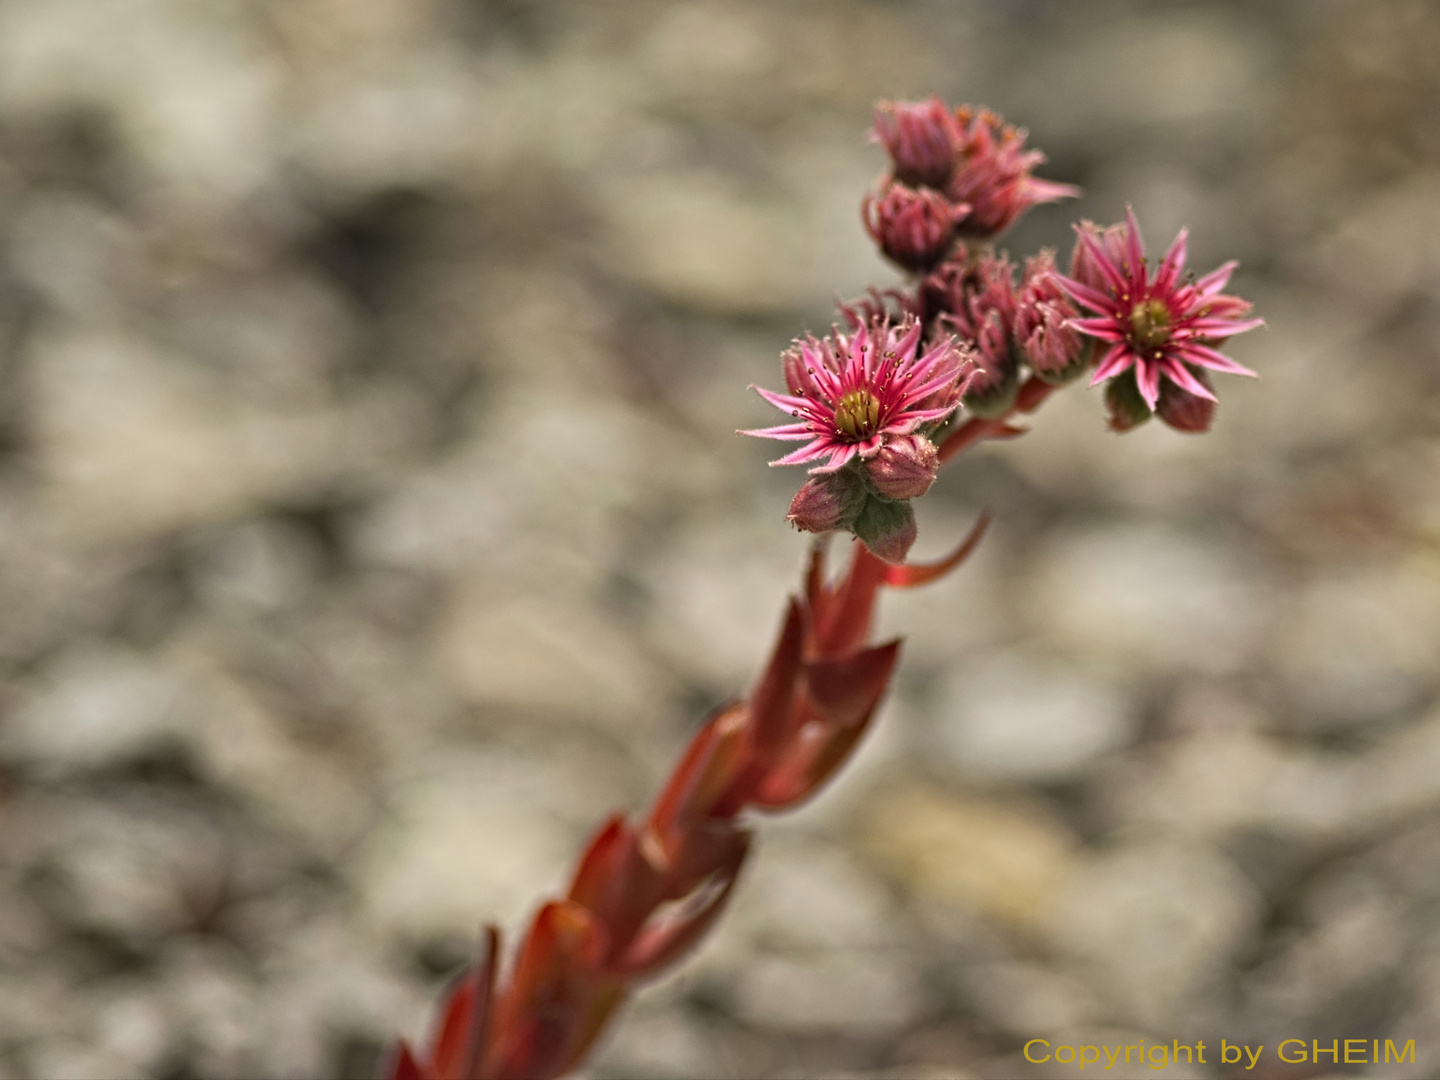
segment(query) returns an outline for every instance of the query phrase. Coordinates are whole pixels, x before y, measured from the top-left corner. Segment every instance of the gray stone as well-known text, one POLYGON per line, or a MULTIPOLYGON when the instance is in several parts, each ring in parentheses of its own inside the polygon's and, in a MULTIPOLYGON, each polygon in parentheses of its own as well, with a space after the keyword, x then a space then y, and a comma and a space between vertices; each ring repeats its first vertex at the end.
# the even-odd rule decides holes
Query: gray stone
POLYGON ((1021 655, 988 654, 973 658, 946 680, 941 707, 943 725, 935 734, 935 742, 964 772, 979 777, 1013 780, 1050 781, 1074 776, 1098 757, 1123 745, 1132 736, 1136 721, 1133 708, 1116 688, 1077 669, 1047 663, 1021 655))

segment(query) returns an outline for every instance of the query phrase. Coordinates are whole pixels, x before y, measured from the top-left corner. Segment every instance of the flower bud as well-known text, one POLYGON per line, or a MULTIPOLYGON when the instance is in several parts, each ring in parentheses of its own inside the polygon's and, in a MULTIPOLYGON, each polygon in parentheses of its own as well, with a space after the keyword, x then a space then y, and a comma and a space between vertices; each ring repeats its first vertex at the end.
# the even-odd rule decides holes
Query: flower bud
POLYGON ((934 481, 938 467, 938 453, 933 443, 922 434, 896 437, 886 443, 865 465, 871 483, 879 494, 887 499, 902 500, 923 496, 934 481))
POLYGON ((849 527, 862 508, 866 495, 863 483, 854 473, 847 469, 839 472, 815 476, 805 482, 793 497, 787 516, 788 521, 802 531, 821 533, 835 529, 849 527))
POLYGON ((1079 317, 1079 312, 1054 278, 1054 254, 1046 248, 1037 256, 1027 259, 1024 277, 1017 297, 1014 324, 1014 338, 1023 358, 1039 378, 1054 385, 1065 383, 1080 374, 1093 356, 1092 341, 1068 324, 1070 320, 1079 317))
MULTIPOLYGON (((1182 432, 1203 433, 1210 429, 1217 403, 1212 399, 1207 399, 1177 385, 1169 379, 1161 380, 1156 412, 1167 425, 1182 432)), ((1206 387, 1210 387, 1210 381, 1203 368, 1189 367, 1191 374, 1206 387)))
POLYGON ((1024 148, 1026 132, 1004 122, 1000 116, 988 110, 963 106, 957 111, 956 118, 962 132, 959 164, 945 190, 952 201, 969 203, 972 210, 959 230, 963 236, 989 239, 1004 231, 1032 206, 1078 195, 1080 190, 1072 186, 1039 179, 1032 175, 1033 168, 1046 159, 1041 152, 1024 148))
POLYGON ((1118 434, 1131 430, 1147 422, 1152 417, 1152 412, 1140 393, 1133 368, 1109 380, 1105 385, 1104 398, 1109 415, 1109 428, 1118 434))
POLYGON ((938 193, 930 190, 917 191, 893 180, 879 196, 867 195, 862 205, 862 215, 866 229, 888 258, 904 269, 920 271, 928 270, 944 258, 951 247, 957 223, 969 209, 965 204, 953 205, 938 193))
MULTIPOLYGON (((1113 266, 1120 267, 1128 263, 1126 248, 1130 230, 1126 223, 1116 224, 1103 229, 1086 219, 1076 227, 1092 236, 1113 266)), ((1098 291, 1107 292, 1111 289, 1109 280, 1101 270, 1092 253, 1083 243, 1077 241, 1072 256, 1069 276, 1080 283, 1098 291)))
POLYGON ((909 185, 943 188, 952 175, 962 134, 955 115, 938 96, 924 102, 880 102, 875 109, 871 138, 883 145, 891 157, 896 178, 909 185))
POLYGON ((908 501, 893 501, 870 495, 852 527, 852 531, 874 555, 888 563, 902 564, 917 536, 917 528, 912 507, 908 501))
POLYGON ((1012 352, 1002 313, 998 310, 990 310, 980 323, 976 336, 975 371, 962 398, 965 408, 974 415, 986 419, 996 419, 1008 413, 1015 404, 1019 383, 1019 366, 1012 352))

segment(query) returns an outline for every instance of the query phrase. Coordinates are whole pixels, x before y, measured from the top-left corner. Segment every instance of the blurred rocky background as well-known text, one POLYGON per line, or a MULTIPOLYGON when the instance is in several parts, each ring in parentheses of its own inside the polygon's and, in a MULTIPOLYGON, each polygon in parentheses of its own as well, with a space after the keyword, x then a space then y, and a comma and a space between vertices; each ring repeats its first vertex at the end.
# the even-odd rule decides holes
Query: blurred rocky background
MULTIPOLYGON (((1188 223, 1196 269, 1240 258, 1235 285, 1270 323, 1230 348, 1261 380, 1224 378, 1214 433, 1105 432, 1098 392, 1075 386, 1044 408, 1030 437, 969 455, 922 504, 920 558, 941 553, 989 506, 998 520, 976 559, 946 583, 886 600, 885 631, 908 635, 902 676, 857 763, 807 811, 770 823, 728 919, 681 974, 641 994, 589 1070, 593 1077, 1053 1076, 1018 1057, 1023 1042, 1415 1038, 1418 1064, 1348 1070, 1406 1078, 1440 1072, 1440 6, 1420 0, 1285 0, 1223 3, 684 0, 6 0, 0 3, 0 1077, 367 1077, 392 1035, 421 1035, 434 997, 493 917, 511 931, 564 876, 583 836, 614 806, 641 807, 703 712, 748 683, 807 547, 781 520, 799 472, 764 468, 773 448, 732 434, 771 418, 746 384, 777 380, 779 351, 802 329, 826 330, 835 299, 894 281, 858 225, 858 202, 883 162, 865 136, 873 99, 938 94, 999 108, 1052 157, 1042 175, 1085 186, 1082 201, 1038 209, 1006 239, 1014 254, 1070 245, 1070 220, 1114 221, 1133 202, 1155 250, 1188 223)), ((1289 1080, 1344 1071, 1326 1063, 1266 1072, 1289 1080)), ((1230 1076, 1216 1063, 1167 1076, 1230 1076)))

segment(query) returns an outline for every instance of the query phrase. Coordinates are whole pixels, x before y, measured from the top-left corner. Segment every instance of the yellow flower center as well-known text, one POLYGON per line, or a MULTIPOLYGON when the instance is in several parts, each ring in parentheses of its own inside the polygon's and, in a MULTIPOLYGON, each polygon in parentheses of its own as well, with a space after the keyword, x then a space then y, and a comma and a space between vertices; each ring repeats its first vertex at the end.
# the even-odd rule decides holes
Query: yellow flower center
POLYGON ((880 403, 878 398, 868 390, 863 388, 850 391, 841 397, 835 412, 834 422, 838 431, 849 438, 857 440, 870 437, 879 426, 880 412, 880 403))
POLYGON ((1170 312, 1168 307, 1161 299, 1154 298, 1138 303, 1132 308, 1130 319, 1134 341, 1147 348, 1157 348, 1170 341, 1170 312))

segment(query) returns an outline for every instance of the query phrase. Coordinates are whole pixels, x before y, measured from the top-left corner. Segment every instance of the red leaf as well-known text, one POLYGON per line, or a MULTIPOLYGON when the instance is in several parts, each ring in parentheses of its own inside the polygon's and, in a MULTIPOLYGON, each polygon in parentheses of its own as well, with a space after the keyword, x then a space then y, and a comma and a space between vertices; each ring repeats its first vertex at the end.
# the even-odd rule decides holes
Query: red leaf
POLYGON ((844 657, 811 661, 806 666, 807 690, 819 714, 833 726, 846 727, 858 722, 871 711, 885 690, 898 658, 900 644, 899 640, 844 657))
POLYGON ((392 1051, 391 1061, 381 1074, 389 1080, 432 1080, 431 1076, 424 1071, 413 1055, 407 1043, 403 1039, 398 1041, 392 1051))
POLYGON ((595 995, 609 985, 601 966, 607 932, 589 910, 572 900, 546 902, 537 913, 522 946, 507 990, 500 998, 494 1021, 495 1038, 481 1065, 485 1075, 497 1077, 543 1077, 556 1075, 589 1013, 595 995))
POLYGON ((649 825, 662 844, 662 850, 669 855, 688 821, 705 817, 741 774, 748 760, 748 746, 746 735, 749 711, 745 705, 736 702, 719 710, 695 736, 649 815, 649 825))
POLYGON ((782 742, 787 730, 806 632, 805 615, 800 603, 793 597, 789 600, 782 629, 767 667, 749 701, 751 739, 758 759, 763 764, 782 742))
POLYGON ((622 960, 622 973, 628 978, 638 978, 655 973, 672 964, 701 939, 721 913, 731 893, 750 843, 750 833, 733 831, 734 842, 724 862, 693 889, 671 910, 661 915, 642 929, 622 960))

